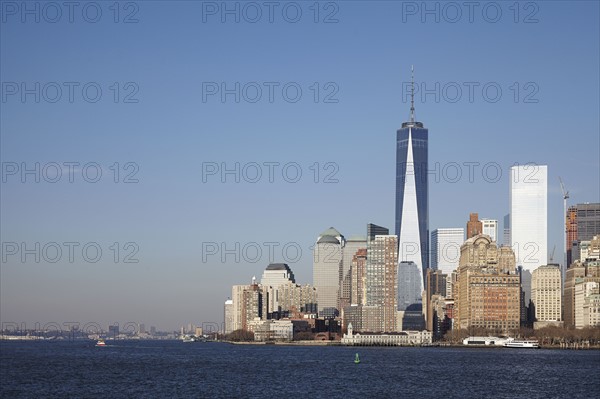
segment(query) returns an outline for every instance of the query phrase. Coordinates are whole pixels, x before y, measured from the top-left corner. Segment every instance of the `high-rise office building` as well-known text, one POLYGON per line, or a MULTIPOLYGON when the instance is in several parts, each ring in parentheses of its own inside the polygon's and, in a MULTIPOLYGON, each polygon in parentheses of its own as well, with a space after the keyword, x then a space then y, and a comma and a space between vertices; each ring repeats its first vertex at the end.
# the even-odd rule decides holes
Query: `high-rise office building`
POLYGON ((342 250, 345 243, 345 238, 335 229, 332 227, 322 233, 317 239, 313 253, 313 285, 317 290, 319 315, 330 318, 338 315, 340 280, 343 274, 343 255, 342 250))
POLYGON ((511 167, 510 190, 510 208, 511 248, 515 251, 516 263, 531 273, 538 267, 547 264, 548 253, 547 248, 547 165, 540 165, 529 164, 511 167))
POLYGON ((441 228, 434 230, 431 234, 431 268, 434 270, 439 270, 443 273, 449 275, 458 267, 460 255, 460 248, 464 241, 464 235, 465 233, 463 228, 441 228))
POLYGON ((503 221, 503 245, 508 246, 512 245, 511 244, 510 227, 510 214, 508 214, 504 216, 503 221))
POLYGON ((572 256, 572 246, 574 242, 577 242, 577 206, 570 206, 567 211, 566 219, 565 224, 566 234, 566 238, 567 258, 566 260, 567 264, 567 269, 572 264, 574 260, 572 256))
POLYGON ((397 303, 399 311, 404 311, 410 307, 414 310, 421 310, 423 287, 421 284, 421 270, 417 264, 411 261, 406 262, 400 262, 398 265, 398 298, 397 303))
POLYGON ((561 269, 558 264, 542 265, 534 270, 532 274, 531 286, 532 294, 532 301, 534 308, 535 323, 535 328, 544 326, 546 322, 558 322, 562 320, 562 306, 561 269))
POLYGON ((290 282, 295 284, 295 278, 293 273, 287 264, 283 263, 271 263, 267 267, 263 272, 261 280, 261 285, 266 286, 276 287, 283 284, 290 282))
POLYGON ((482 229, 482 233, 487 235, 491 237, 493 241, 498 242, 498 222, 497 220, 489 219, 481 219, 482 229))
POLYGON ((423 123, 415 121, 414 98, 414 90, 411 97, 410 120, 401 124, 401 128, 397 130, 396 155, 396 189, 395 212, 395 233, 398 237, 399 245, 398 262, 414 262, 418 266, 421 276, 421 287, 423 287, 425 271, 429 266, 429 244, 428 193, 428 129, 424 128, 423 123))
MULTIPOLYGON (((583 203, 569 207, 566 216, 566 230, 567 266, 570 266, 575 260, 579 259, 578 254, 573 254, 573 249, 579 246, 581 242, 592 240, 593 237, 600 234, 600 203, 583 203)), ((583 261, 586 259, 581 259, 583 261)))
POLYGON ((478 213, 470 213, 469 218, 466 225, 466 239, 476 236, 480 234, 482 234, 483 230, 482 222, 479 220, 478 213))
POLYGON ((582 241, 591 241, 593 237, 600 234, 600 203, 585 203, 581 204, 577 204, 577 240, 582 241))

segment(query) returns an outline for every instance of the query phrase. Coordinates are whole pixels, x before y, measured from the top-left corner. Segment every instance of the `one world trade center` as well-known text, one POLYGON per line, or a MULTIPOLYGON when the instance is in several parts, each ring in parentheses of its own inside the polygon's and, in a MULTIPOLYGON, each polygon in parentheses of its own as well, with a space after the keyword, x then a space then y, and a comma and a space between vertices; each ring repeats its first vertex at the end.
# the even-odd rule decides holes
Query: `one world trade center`
MULTIPOLYGON (((415 121, 414 96, 414 77, 411 88, 411 98, 410 121, 402 123, 401 128, 397 130, 396 163, 396 186, 395 233, 398 237, 399 246, 398 253, 399 268, 410 264, 420 273, 420 291, 423 291, 424 283, 424 277, 429 264, 429 239, 428 198, 428 129, 424 128, 423 123, 415 121)), ((399 269, 399 277, 403 272, 399 269)))

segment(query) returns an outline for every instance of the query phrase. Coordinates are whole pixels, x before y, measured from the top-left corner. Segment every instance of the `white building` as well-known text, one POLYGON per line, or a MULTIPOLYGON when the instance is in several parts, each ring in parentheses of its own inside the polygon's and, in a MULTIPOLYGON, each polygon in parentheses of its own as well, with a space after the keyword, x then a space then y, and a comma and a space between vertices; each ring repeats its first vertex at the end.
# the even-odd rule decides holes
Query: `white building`
POLYGON ((492 240, 497 242, 498 240, 498 220, 490 219, 481 219, 482 227, 482 233, 487 235, 491 237, 492 240))
POLYGON ((291 341, 293 338, 293 324, 291 320, 263 320, 256 318, 258 319, 253 320, 248 323, 248 330, 254 332, 254 341, 263 341, 278 340, 291 341))
POLYGON ((229 299, 225 301, 224 308, 224 332, 225 334, 229 334, 234 331, 234 319, 233 304, 233 300, 229 299))
POLYGON ((440 270, 445 274, 450 275, 458 266, 460 255, 460 247, 465 241, 464 237, 465 235, 464 228, 441 228, 434 230, 431 234, 431 268, 434 270, 440 270))
POLYGON ((547 165, 528 164, 520 166, 511 166, 510 191, 510 212, 511 246, 515 253, 517 266, 521 266, 530 272, 542 265, 546 265, 548 252, 547 247, 547 165))
POLYGON ((583 279, 577 279, 575 286, 575 327, 579 329, 586 327, 598 319, 598 315, 594 315, 594 311, 600 311, 598 297, 600 294, 600 285, 598 282, 590 281, 586 281, 583 279))
POLYGON ((272 263, 267 266, 263 273, 261 280, 261 285, 266 286, 277 287, 280 285, 288 283, 288 282, 295 283, 295 278, 293 273, 287 264, 283 263, 272 263))
POLYGON ((584 304, 583 313, 583 322, 584 326, 589 327, 596 327, 600 326, 600 294, 592 294, 587 297, 584 304))
POLYGON ((273 333, 273 339, 280 340, 293 340, 293 324, 291 320, 273 320, 270 326, 270 329, 273 333))
POLYGON ((358 333, 354 334, 351 322, 348 326, 348 333, 344 335, 341 341, 342 345, 359 346, 417 346, 431 344, 432 342, 432 333, 426 330, 420 331, 406 331, 390 333, 358 333))

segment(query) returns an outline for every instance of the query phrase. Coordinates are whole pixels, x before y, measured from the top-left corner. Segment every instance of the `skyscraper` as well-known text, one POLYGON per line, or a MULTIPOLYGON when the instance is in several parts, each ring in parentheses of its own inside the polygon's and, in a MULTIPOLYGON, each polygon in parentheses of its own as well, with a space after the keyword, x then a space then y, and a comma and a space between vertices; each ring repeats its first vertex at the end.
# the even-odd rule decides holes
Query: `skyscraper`
POLYGON ((577 204, 577 215, 576 219, 577 223, 577 240, 582 241, 588 241, 592 240, 594 236, 600 234, 600 203, 585 203, 581 204, 577 204))
POLYGON ((286 263, 270 263, 264 271, 261 280, 262 287, 269 288, 272 293, 269 299, 268 313, 270 317, 281 310, 281 304, 279 303, 280 295, 279 291, 281 286, 288 284, 295 285, 295 278, 293 272, 286 263))
POLYGON ((542 265, 532 272, 532 302, 534 306, 534 314, 536 323, 534 326, 544 327, 547 324, 543 322, 558 322, 562 320, 561 312, 562 306, 561 270, 558 264, 542 265))
POLYGON ((389 229, 371 223, 367 225, 367 254, 365 272, 365 296, 366 301, 365 305, 372 306, 382 306, 386 293, 384 290, 387 263, 382 256, 384 253, 381 246, 383 242, 376 237, 388 237, 389 233, 389 229))
POLYGON ((394 235, 377 235, 368 237, 366 275, 366 305, 381 308, 382 314, 381 325, 378 331, 395 331, 396 327, 397 287, 397 270, 398 266, 397 255, 397 237, 394 235))
POLYGON ((335 228, 331 227, 319 235, 315 245, 313 255, 313 285, 317 290, 319 315, 327 317, 335 317, 338 313, 338 305, 340 282, 343 272, 343 258, 342 249, 345 243, 345 238, 335 228))
POLYGON ((366 238, 361 236, 352 236, 346 240, 345 244, 342 250, 342 273, 340 282, 339 297, 339 305, 338 309, 342 309, 351 303, 352 281, 352 265, 353 259, 359 249, 364 249, 366 252, 366 238))
POLYGON ((565 227, 567 231, 566 239, 567 255, 567 268, 572 263, 579 258, 578 254, 573 254, 573 248, 577 248, 582 241, 589 241, 595 236, 600 234, 600 203, 582 203, 575 206, 570 206, 567 211, 565 227))
POLYGON ((461 247, 461 253, 458 272, 458 278, 453 289, 453 293, 455 301, 454 329, 468 329, 472 327, 480 327, 492 329, 500 329, 506 332, 520 327, 520 280, 519 275, 515 274, 515 254, 509 247, 499 247, 486 235, 478 235, 467 240, 461 247))
POLYGON ((425 271, 429 266, 428 256, 429 252, 428 185, 428 129, 424 128, 423 123, 415 121, 414 96, 414 76, 411 97, 410 121, 402 123, 401 128, 397 130, 396 163, 396 187, 395 232, 398 237, 398 262, 413 262, 418 266, 421 276, 421 291, 424 286, 424 279, 425 271))
POLYGON ((566 241, 565 245, 567 250, 566 268, 570 267, 573 261, 572 254, 572 248, 573 242, 577 241, 577 206, 570 206, 567 211, 566 218, 565 226, 566 234, 566 241))
POLYGON ((407 309, 413 305, 413 309, 421 311, 423 288, 420 275, 421 269, 417 264, 411 261, 405 261, 403 262, 399 262, 397 271, 398 275, 398 297, 397 302, 398 310, 402 311, 407 309))
POLYGON ((465 241, 464 237, 465 233, 463 228, 441 228, 433 231, 431 235, 431 268, 435 270, 439 270, 443 273, 449 275, 458 267, 460 256, 460 247, 465 241))
POLYGON ((546 265, 548 256, 547 245, 547 165, 528 164, 511 167, 510 192, 510 211, 511 245, 516 257, 516 264, 531 272, 541 265, 546 265))
POLYGON ((295 279, 294 275, 292 271, 287 264, 283 263, 270 263, 264 271, 261 280, 261 285, 266 286, 270 286, 276 288, 280 285, 290 282, 295 284, 295 279))
POLYGON ((229 335, 232 331, 233 333, 234 324, 233 301, 229 299, 225 301, 224 308, 224 333, 229 335))
POLYGON ((267 320, 268 297, 265 290, 257 284, 249 285, 236 285, 232 286, 232 302, 231 306, 232 320, 230 329, 233 331, 240 329, 248 330, 248 323, 256 318, 263 320, 267 320))
POLYGON ((367 252, 366 248, 362 248, 357 251, 352 260, 351 273, 351 304, 356 305, 361 305, 366 304, 366 285, 365 281, 366 277, 366 268, 367 252))
POLYGON ((504 216, 503 221, 503 245, 508 246, 512 245, 511 244, 510 231, 510 214, 508 214, 504 216))

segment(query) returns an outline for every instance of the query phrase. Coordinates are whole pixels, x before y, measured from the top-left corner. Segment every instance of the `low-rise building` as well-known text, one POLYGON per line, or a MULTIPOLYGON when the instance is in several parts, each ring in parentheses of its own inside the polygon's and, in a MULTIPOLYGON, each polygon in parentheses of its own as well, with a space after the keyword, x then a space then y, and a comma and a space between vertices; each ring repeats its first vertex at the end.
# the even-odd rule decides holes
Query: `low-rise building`
POLYGON ((275 340, 290 341, 293 339, 294 325, 291 320, 265 320, 255 319, 255 320, 248 322, 248 330, 254 333, 254 341, 268 341, 275 340))
POLYGON ((408 331, 384 333, 365 332, 361 333, 354 333, 352 324, 348 324, 348 333, 344 335, 341 341, 342 345, 357 346, 417 346, 432 344, 432 333, 428 331, 408 331))

